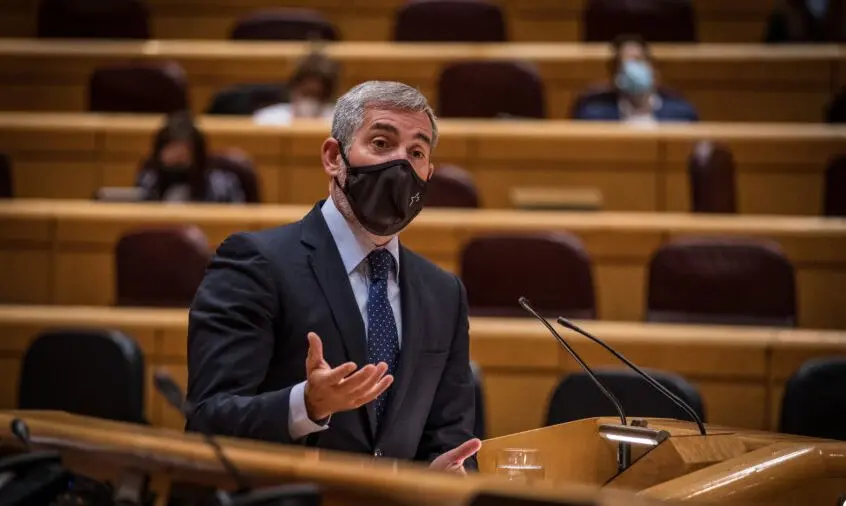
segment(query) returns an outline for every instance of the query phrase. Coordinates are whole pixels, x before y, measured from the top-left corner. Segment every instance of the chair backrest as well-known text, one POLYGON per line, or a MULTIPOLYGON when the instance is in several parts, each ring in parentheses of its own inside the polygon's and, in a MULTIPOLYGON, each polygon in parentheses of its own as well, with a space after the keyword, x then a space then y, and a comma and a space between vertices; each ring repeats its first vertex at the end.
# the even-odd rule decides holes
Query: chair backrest
POLYGON ((699 213, 736 213, 735 173, 735 162, 731 149, 723 143, 716 143, 709 141, 699 141, 694 146, 688 160, 688 168, 691 196, 691 211, 699 213))
POLYGON ((691 0, 588 0, 583 15, 583 40, 587 42, 607 42, 619 35, 627 33, 638 33, 649 42, 694 42, 698 41, 696 17, 691 0))
POLYGON ((647 316, 647 321, 740 325, 797 326, 795 268, 778 245, 771 241, 734 238, 703 237, 679 239, 658 248, 649 262, 647 316))
POLYGON ((89 82, 89 110, 99 112, 168 113, 189 109, 188 87, 187 78, 183 69, 178 63, 169 61, 157 62, 127 63, 97 68, 92 72, 89 82))
POLYGON ((261 202, 261 187, 257 172, 253 161, 247 153, 240 149, 233 148, 213 153, 208 162, 210 167, 212 167, 233 173, 238 179, 241 185, 247 203, 256 203, 261 202))
POLYGON ((282 83, 260 83, 258 84, 239 84, 227 87, 214 95, 207 109, 206 114, 215 115, 251 115, 261 108, 288 101, 289 97, 286 86, 282 83))
POLYGON ((12 198, 14 195, 12 169, 12 165, 11 158, 5 153, 0 153, 0 198, 12 198))
POLYGON ((546 118, 544 83, 535 67, 525 62, 499 61, 469 61, 454 63, 446 66, 440 76, 438 86, 438 114, 443 117, 482 118, 509 117, 538 118, 546 118))
POLYGON ((424 207, 433 207, 478 208, 480 204, 478 190, 470 173, 459 167, 451 165, 442 165, 437 168, 428 182, 424 199, 424 207))
POLYGON ((230 34, 230 38, 234 40, 320 40, 335 41, 339 40, 337 29, 317 11, 309 9, 291 8, 278 8, 254 12, 237 21, 230 34))
POLYGON ((404 42, 504 42, 508 40, 505 18, 499 6, 487 0, 409 0, 398 9, 394 27, 394 40, 404 42))
POLYGON ((474 384, 475 404, 474 436, 480 439, 486 439, 486 427, 485 418, 486 414, 485 410, 484 393, 482 372, 480 366, 475 362, 471 361, 470 364, 474 384))
POLYGON ((529 315, 516 303, 520 296, 526 296, 541 314, 549 317, 562 316, 573 318, 589 319, 596 317, 594 287, 589 256, 578 237, 565 233, 553 233, 534 235, 496 235, 471 239, 464 248, 461 255, 461 277, 466 287, 470 312, 474 316, 524 317, 529 315))
POLYGON ((143 0, 114 0, 102 1, 80 0, 42 0, 38 9, 37 36, 43 38, 89 38, 122 39, 146 39, 150 37, 148 8, 143 0))
POLYGON ((844 86, 833 96, 826 109, 825 119, 827 123, 846 123, 846 86, 844 86))
POLYGON ((823 214, 827 216, 835 216, 846 217, 846 154, 834 158, 830 161, 826 169, 824 180, 823 214))
POLYGON ((813 437, 846 440, 846 387, 846 356, 814 359, 804 363, 791 377, 786 384, 783 396, 779 432, 813 437))
MULTIPOLYGON (((692 420, 689 415, 649 384, 633 371, 626 369, 599 368, 594 370, 598 378, 620 402, 627 417, 641 417, 670 418, 682 420, 692 420)), ((546 426, 599 416, 616 416, 617 412, 611 401, 607 399, 583 371, 567 375, 558 385, 549 402, 546 421, 546 426)), ((704 422, 706 417, 700 393, 692 384, 677 374, 655 370, 645 369, 647 373, 671 392, 691 406, 704 422)))
POLYGON ((207 239, 201 230, 194 226, 180 227, 157 227, 136 229, 121 236, 115 248, 117 305, 124 306, 180 307, 189 306, 200 283, 212 254, 207 239))
POLYGON ((143 353, 134 339, 116 330, 86 329, 49 330, 37 336, 29 346, 23 359, 19 387, 18 405, 20 409, 60 410, 78 414, 134 423, 145 423, 144 412, 144 393, 145 373, 143 353))

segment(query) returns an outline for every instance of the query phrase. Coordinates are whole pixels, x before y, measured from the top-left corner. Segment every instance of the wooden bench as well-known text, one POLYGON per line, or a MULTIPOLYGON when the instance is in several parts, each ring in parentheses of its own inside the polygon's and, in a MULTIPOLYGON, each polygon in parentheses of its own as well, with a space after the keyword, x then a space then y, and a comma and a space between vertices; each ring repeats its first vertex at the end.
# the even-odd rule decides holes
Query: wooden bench
MULTIPOLYGON (((624 322, 582 322, 590 331, 603 338, 639 365, 680 374, 695 384, 702 394, 708 423, 754 429, 777 430, 781 399, 785 382, 804 361, 812 358, 846 353, 846 333, 742 327, 668 325, 624 322)), ((159 367, 166 368, 184 387, 187 382, 186 356, 187 312, 181 309, 153 309, 42 306, 0 306, 0 410, 15 407, 21 358, 30 340, 41 331, 51 328, 116 328, 137 339, 145 355, 147 371, 146 410, 151 423, 179 429, 183 427, 182 416, 166 404, 152 387, 152 372, 159 367)), ((483 369, 489 436, 499 436, 542 426, 551 393, 564 375, 579 370, 577 366, 538 323, 529 319, 507 319, 471 318, 471 356, 483 369)), ((611 356, 589 341, 565 334, 587 362, 597 367, 617 365, 611 356)))
MULTIPOLYGON (((165 39, 192 39, 227 38, 236 20, 252 11, 279 7, 279 2, 271 0, 147 0, 151 13, 150 27, 153 37, 165 39)), ((552 41, 579 41, 582 37, 582 22, 585 0, 552 1, 542 0, 498 0, 504 10, 510 40, 517 42, 552 41)), ((774 0, 758 0, 742 2, 723 0, 694 0, 699 36, 703 42, 759 42, 763 37, 766 19, 775 4, 774 0)), ((316 10, 337 26, 343 40, 392 40, 396 10, 405 0, 367 0, 363 2, 353 2, 342 0, 298 0, 285 2, 285 6, 300 6, 316 10)), ((7 0, 0 9, 0 32, 7 36, 34 37, 36 33, 37 3, 25 0, 7 0)))
MULTIPOLYGON (((129 61, 177 60, 184 67, 189 81, 191 106, 198 112, 205 110, 214 94, 231 84, 255 82, 281 82, 288 78, 296 61, 309 50, 303 43, 240 43, 225 41, 176 41, 158 40, 138 42, 66 41, 0 39, 0 66, 6 70, 0 77, 0 110, 81 111, 88 109, 88 78, 95 67, 129 61)), ((798 46, 691 44, 655 46, 653 51, 663 83, 685 95, 697 107, 703 121, 821 122, 824 108, 836 88, 846 82, 846 49, 836 45, 798 46)), ((609 46, 592 44, 498 44, 490 45, 398 44, 379 42, 351 42, 328 45, 325 52, 342 64, 340 92, 360 82, 371 79, 398 80, 420 88, 437 105, 437 83, 443 66, 460 60, 525 60, 535 64, 545 84, 547 117, 559 119, 569 117, 574 98, 590 86, 608 80, 609 46)))
MULTIPOLYGON (((645 303, 647 263, 657 247, 676 237, 698 235, 769 238, 779 243, 796 267, 798 319, 803 328, 846 328, 846 233, 846 220, 792 217, 715 216, 665 213, 578 213, 477 210, 430 210, 425 210, 402 235, 402 242, 446 269, 457 272, 461 248, 471 237, 496 233, 572 232, 582 239, 593 261, 599 318, 609 320, 642 321, 645 303)), ((0 285, 0 302, 33 304, 108 305, 114 304, 114 247, 121 234, 137 227, 155 224, 195 224, 204 230, 212 246, 233 232, 267 228, 297 221, 311 209, 306 206, 254 206, 107 204, 85 201, 37 200, 13 200, 0 203, 0 263, 5 281, 0 285)))
MULTIPOLYGON (((472 172, 486 208, 512 208, 512 191, 519 188, 572 189, 598 191, 606 211, 688 211, 691 207, 687 168, 689 156, 698 140, 709 139, 726 143, 734 153, 737 169, 737 207, 741 214, 819 215, 822 209, 823 175, 828 159, 846 151, 846 127, 826 125, 727 124, 665 125, 647 131, 613 123, 580 123, 564 121, 487 121, 441 120, 442 139, 434 157, 435 162, 456 164, 472 172)), ((159 116, 23 113, 0 113, 0 150, 11 154, 16 196, 30 198, 91 198, 98 187, 133 185, 140 162, 150 154, 153 136, 163 120, 159 116)), ((263 201, 270 203, 310 204, 325 195, 328 181, 319 162, 320 145, 328 135, 329 124, 321 121, 302 121, 288 127, 260 127, 245 119, 203 117, 200 125, 207 135, 212 149, 240 146, 255 160, 262 183, 263 201)))

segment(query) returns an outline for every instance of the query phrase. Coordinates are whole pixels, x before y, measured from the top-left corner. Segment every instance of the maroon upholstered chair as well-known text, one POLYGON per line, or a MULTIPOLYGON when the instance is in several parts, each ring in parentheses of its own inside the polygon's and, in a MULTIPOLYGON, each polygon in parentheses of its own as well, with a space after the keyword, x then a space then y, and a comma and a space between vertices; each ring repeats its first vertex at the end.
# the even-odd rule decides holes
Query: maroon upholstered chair
POLYGON ((99 112, 168 113, 189 109, 188 88, 187 78, 183 69, 177 62, 160 62, 129 63, 97 68, 92 72, 89 82, 89 110, 99 112))
POLYGON ((236 40, 320 40, 337 41, 339 38, 336 27, 316 11, 309 9, 285 8, 279 8, 255 12, 239 20, 231 31, 230 38, 236 40))
POLYGON ((587 42, 607 42, 624 33, 637 33, 650 42, 694 42, 698 41, 696 17, 691 0, 588 0, 583 15, 583 40, 587 42))
POLYGON ((827 216, 835 216, 846 217, 846 155, 842 155, 832 159, 828 165, 825 174, 824 182, 823 213, 827 216))
POLYGON ((117 306, 189 307, 212 254, 205 236, 199 228, 192 226, 182 227, 156 227, 136 229, 125 234, 120 238, 115 249, 117 306))
POLYGON ((469 172, 459 167, 450 165, 444 165, 437 168, 428 182, 424 199, 424 207, 442 207, 479 208, 479 197, 477 188, 469 172))
POLYGON ((590 258, 579 239, 569 234, 558 233, 537 235, 499 235, 474 238, 465 247, 461 255, 461 278, 465 285, 471 314, 477 316, 521 317, 527 315, 516 302, 520 296, 526 296, 540 313, 547 317, 563 316, 571 318, 596 318, 595 299, 590 258))
POLYGON ((647 321, 742 325, 759 325, 792 327, 797 325, 795 275, 794 267, 775 242, 734 238, 711 238, 703 237, 676 240, 659 248, 654 254, 649 264, 647 321))
POLYGON ((12 163, 10 157, 4 153, 0 153, 0 198, 12 198, 14 193, 13 188, 12 163))
POLYGON ((699 141, 694 146, 688 160, 688 171, 690 180, 691 200, 691 211, 699 213, 736 213, 735 178, 735 164, 733 154, 730 148, 722 143, 714 143, 710 141, 699 141))
POLYGON ((825 121, 828 123, 846 123, 846 86, 844 86, 836 93, 832 97, 826 108, 825 117, 825 121))
POLYGON ((210 157, 208 166, 231 172, 238 178, 244 192, 246 203, 257 203, 261 202, 260 182, 253 161, 248 154, 241 150, 232 148, 214 153, 210 157))
POLYGON ((149 39, 149 13, 145 2, 140 0, 42 0, 38 9, 37 36, 43 38, 149 39))
POLYGON ((499 61, 470 61, 451 64, 445 67, 440 76, 438 87, 438 114, 443 117, 483 118, 505 117, 546 118, 544 82, 537 71, 532 65, 521 62, 499 61))
POLYGON ((487 0, 408 0, 398 11, 395 21, 394 40, 402 42, 504 42, 508 40, 504 16, 499 6, 487 0))

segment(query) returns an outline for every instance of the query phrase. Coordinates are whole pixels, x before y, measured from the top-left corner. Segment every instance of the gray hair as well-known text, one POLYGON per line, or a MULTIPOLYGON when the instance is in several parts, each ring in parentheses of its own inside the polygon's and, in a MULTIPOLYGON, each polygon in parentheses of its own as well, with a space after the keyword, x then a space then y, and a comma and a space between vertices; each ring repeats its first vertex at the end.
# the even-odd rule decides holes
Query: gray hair
POLYGON ((420 91, 404 83, 389 81, 366 81, 352 88, 337 100, 332 121, 331 135, 340 142, 344 150, 348 153, 355 133, 363 124, 367 107, 381 108, 409 112, 425 112, 429 119, 432 127, 432 148, 436 147, 438 140, 438 129, 435 115, 426 98, 420 91))

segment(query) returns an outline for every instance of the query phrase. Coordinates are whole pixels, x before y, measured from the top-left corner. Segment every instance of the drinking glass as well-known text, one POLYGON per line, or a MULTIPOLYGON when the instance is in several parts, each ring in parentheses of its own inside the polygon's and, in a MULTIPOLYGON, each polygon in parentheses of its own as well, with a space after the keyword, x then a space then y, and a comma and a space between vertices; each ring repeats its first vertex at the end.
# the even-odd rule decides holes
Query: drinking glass
POLYGON ((544 480, 545 473, 539 450, 535 449, 507 448, 499 451, 497 455, 496 474, 502 476, 511 481, 526 483, 531 483, 544 480))

